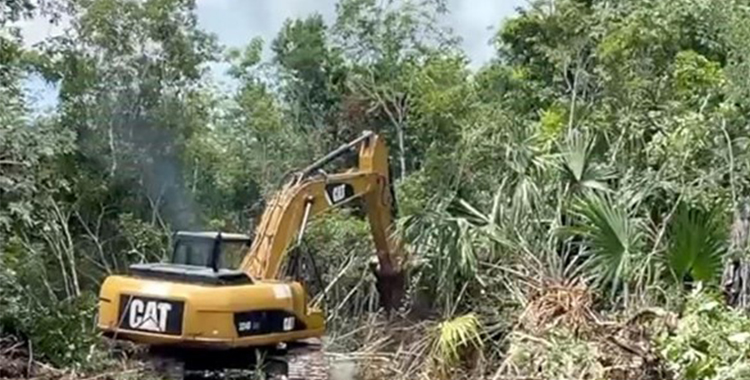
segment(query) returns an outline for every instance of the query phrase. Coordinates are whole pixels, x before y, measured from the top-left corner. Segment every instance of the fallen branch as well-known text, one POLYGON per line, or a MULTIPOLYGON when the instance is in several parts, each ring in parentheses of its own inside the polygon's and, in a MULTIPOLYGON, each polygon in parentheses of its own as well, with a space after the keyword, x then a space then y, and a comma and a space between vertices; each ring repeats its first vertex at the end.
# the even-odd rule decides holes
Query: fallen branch
POLYGON ((31 371, 33 360, 33 348, 32 341, 30 338, 28 341, 28 358, 26 375, 29 376, 31 375, 31 371))
POLYGON ((5 349, 1 352, 0 351, 0 356, 5 356, 19 348, 22 344, 21 342, 18 342, 5 349))
POLYGON ((639 311, 632 316, 621 325, 620 329, 630 326, 639 321, 646 318, 652 319, 657 318, 664 318, 669 316, 668 312, 662 308, 655 307, 643 309, 639 311))
POLYGON ((51 366, 41 362, 37 361, 33 361, 33 366, 43 369, 43 371, 38 370, 34 372, 40 373, 40 376, 30 377, 30 380, 43 379, 48 379, 51 377, 48 375, 52 374, 57 377, 64 377, 67 371, 55 368, 51 366))
POLYGON ((7 165, 24 166, 28 166, 29 164, 25 162, 16 161, 10 160, 0 160, 0 165, 7 165))
POLYGON ((615 336, 607 336, 607 340, 620 348, 625 351, 631 354, 645 359, 648 358, 648 353, 644 351, 638 347, 633 346, 623 341, 615 336))

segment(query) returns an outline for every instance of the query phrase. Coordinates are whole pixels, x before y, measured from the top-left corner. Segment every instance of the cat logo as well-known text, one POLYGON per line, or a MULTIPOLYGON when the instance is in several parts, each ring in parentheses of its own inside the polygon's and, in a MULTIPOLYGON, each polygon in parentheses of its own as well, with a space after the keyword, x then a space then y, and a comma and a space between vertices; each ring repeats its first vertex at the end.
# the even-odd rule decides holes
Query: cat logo
POLYGON ((326 185, 326 194, 330 205, 335 205, 341 203, 351 198, 354 194, 354 188, 350 184, 344 183, 331 183, 326 185))
POLYGON ((129 325, 134 328, 147 331, 162 332, 166 331, 168 315, 172 308, 169 303, 163 302, 149 301, 145 302, 139 299, 133 299, 129 311, 129 325))
POLYGON ((122 295, 120 302, 120 315, 121 327, 126 329, 135 330, 173 335, 177 335, 181 334, 184 305, 183 301, 173 300, 166 300, 137 296, 122 295))
POLYGON ((333 203, 337 203, 345 199, 346 194, 345 191, 345 184, 341 184, 333 188, 332 195, 332 201, 333 203))

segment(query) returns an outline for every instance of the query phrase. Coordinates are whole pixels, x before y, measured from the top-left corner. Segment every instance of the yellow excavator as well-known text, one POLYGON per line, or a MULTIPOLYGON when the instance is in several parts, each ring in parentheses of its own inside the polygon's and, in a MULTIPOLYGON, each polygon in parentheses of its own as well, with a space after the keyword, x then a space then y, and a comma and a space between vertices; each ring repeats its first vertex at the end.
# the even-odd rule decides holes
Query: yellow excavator
POLYGON ((325 335, 325 318, 322 311, 309 305, 309 295, 302 282, 282 278, 282 268, 291 246, 302 237, 309 220, 313 217, 357 199, 363 200, 376 250, 372 263, 382 306, 388 311, 398 306, 403 290, 403 257, 398 243, 391 233, 394 199, 389 173, 387 148, 382 138, 368 130, 359 137, 335 150, 294 175, 270 200, 252 237, 243 234, 219 232, 176 232, 170 262, 132 264, 128 275, 113 275, 106 278, 101 287, 99 299, 98 327, 106 336, 145 344, 180 367, 178 371, 249 367, 257 365, 250 351, 268 353, 269 363, 281 364, 285 378, 326 378, 320 374, 312 376, 308 367, 317 365, 307 358, 312 351, 320 359, 319 348, 310 342, 325 335), (358 150, 358 165, 340 173, 325 174, 323 167, 352 150, 358 150), (295 349, 303 354, 292 354, 295 349))

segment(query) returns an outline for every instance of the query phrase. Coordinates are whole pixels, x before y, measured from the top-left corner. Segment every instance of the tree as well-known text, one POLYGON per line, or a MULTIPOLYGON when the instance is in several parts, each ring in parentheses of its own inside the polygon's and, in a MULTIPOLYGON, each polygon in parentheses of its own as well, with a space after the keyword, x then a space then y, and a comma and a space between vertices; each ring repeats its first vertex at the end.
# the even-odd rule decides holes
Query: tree
POLYGON ((341 125, 339 116, 343 93, 343 85, 347 72, 340 50, 330 44, 327 27, 320 15, 316 14, 305 19, 287 20, 272 45, 274 60, 281 70, 282 90, 298 124, 309 133, 313 133, 327 141, 325 146, 331 148, 341 141, 351 137, 353 132, 345 130, 354 126, 341 125))
POLYGON ((372 129, 381 130, 387 135, 393 134, 398 147, 399 176, 402 180, 407 175, 407 125, 412 103, 415 68, 420 66, 432 55, 450 54, 458 41, 447 29, 442 27, 439 18, 446 11, 442 1, 428 1, 419 6, 409 1, 401 3, 390 2, 380 5, 370 0, 344 0, 337 5, 337 19, 333 30, 335 40, 340 44, 345 58, 353 64, 352 73, 349 78, 350 97, 364 100, 372 129))

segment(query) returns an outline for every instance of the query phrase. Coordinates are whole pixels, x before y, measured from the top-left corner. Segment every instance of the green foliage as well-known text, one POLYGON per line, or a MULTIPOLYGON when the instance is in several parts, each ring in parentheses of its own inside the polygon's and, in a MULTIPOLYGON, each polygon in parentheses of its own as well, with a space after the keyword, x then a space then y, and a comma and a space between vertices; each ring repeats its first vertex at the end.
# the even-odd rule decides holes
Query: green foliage
POLYGON ((52 363, 60 366, 72 363, 78 363, 83 366, 97 355, 100 342, 93 322, 97 305, 96 298, 92 293, 80 298, 66 300, 51 308, 44 305, 40 305, 27 311, 26 316, 20 316, 21 323, 25 325, 25 335, 31 337, 32 346, 52 363))
POLYGON ((684 311, 674 331, 664 333, 655 339, 659 352, 667 359, 677 378, 689 380, 706 379, 743 379, 750 376, 750 354, 748 343, 750 339, 750 318, 741 311, 731 310, 724 306, 720 296, 711 291, 705 290, 699 287, 688 296, 684 311))
POLYGON ((424 291, 432 306, 438 306, 444 310, 452 310, 455 303, 460 302, 462 288, 476 278, 479 258, 484 246, 481 242, 486 240, 483 231, 475 227, 468 218, 452 216, 447 209, 448 205, 431 203, 429 207, 435 209, 402 219, 398 225, 399 234, 410 243, 411 254, 418 258, 421 275, 417 275, 419 291, 424 291))
POLYGON ((59 175, 56 159, 72 153, 74 149, 73 142, 75 135, 68 130, 41 122, 32 129, 24 125, 20 120, 0 126, 0 172, 0 189, 3 195, 0 201, 0 231, 8 233, 15 228, 32 227, 40 222, 34 218, 34 213, 47 201, 47 197, 62 194, 70 187, 70 181, 59 175))
POLYGON ((136 262, 147 262, 160 261, 168 257, 170 244, 169 245, 170 236, 158 226, 136 218, 130 213, 124 213, 120 215, 119 227, 130 248, 126 252, 127 258, 119 265, 136 262))
POLYGON ((427 50, 455 44, 456 42, 445 29, 439 19, 440 14, 444 13, 446 9, 443 0, 429 0, 419 4, 409 1, 401 3, 391 2, 382 5, 372 0, 343 0, 338 4, 335 28, 336 35, 341 39, 345 51, 353 60, 374 63, 386 78, 393 78, 400 63, 419 57, 427 50))
POLYGON ((96 305, 96 295, 88 294, 51 304, 38 297, 40 292, 32 287, 21 285, 14 270, 3 269, 0 275, 0 334, 12 334, 29 339, 29 344, 37 355, 55 365, 77 364, 82 365, 98 355, 99 341, 94 328, 94 316, 96 305))
POLYGON ((466 351, 471 350, 478 350, 482 348, 483 344, 481 336, 482 326, 477 316, 472 313, 468 313, 440 323, 436 327, 434 332, 435 336, 431 354, 432 358, 438 363, 437 366, 439 372, 443 377, 451 369, 460 365, 460 360, 466 356, 466 351))
POLYGON ((252 80, 252 69, 260 63, 263 47, 263 41, 260 37, 256 37, 243 49, 233 48, 229 49, 226 54, 226 58, 232 65, 228 71, 228 74, 236 78, 243 80, 252 80))
MULTIPOLYGON (((308 292, 310 301, 324 310, 327 316, 327 323, 333 337, 338 333, 344 334, 357 326, 363 317, 378 310, 378 300, 374 280, 368 275, 371 271, 368 267, 373 257, 375 250, 370 231, 370 226, 357 207, 351 209, 335 210, 312 219, 306 229, 302 244, 289 250, 286 265, 288 270, 295 259, 298 266, 305 266, 300 274, 302 278, 295 278, 295 273, 287 272, 287 278, 303 281, 308 292)), ((336 348, 347 350, 356 349, 356 346, 345 340, 334 343, 336 348)))
POLYGON ((566 117, 565 112, 558 107, 551 107, 551 108, 544 110, 541 115, 540 120, 542 134, 544 139, 548 141, 555 141, 564 130, 566 117))
POLYGON ((507 371, 513 374, 532 375, 547 379, 577 379, 581 377, 596 379, 605 379, 605 369, 598 359, 598 347, 590 342, 577 338, 569 329, 559 329, 548 332, 542 339, 522 333, 514 333, 509 337, 511 341, 505 365, 508 367, 507 371))
POLYGON ((339 113, 343 96, 343 84, 347 74, 341 55, 340 49, 331 47, 327 33, 328 29, 320 15, 314 15, 302 20, 287 20, 271 47, 274 54, 274 59, 281 71, 281 78, 286 84, 283 88, 285 97, 292 107, 295 120, 303 130, 311 132, 325 143, 325 147, 335 147, 337 135, 354 126, 342 125, 339 113), (334 140, 329 139, 332 134, 334 140))
POLYGON ((695 96, 699 97, 709 95, 715 95, 711 92, 718 92, 724 81, 724 77, 723 72, 719 63, 709 60, 705 57, 693 51, 682 51, 677 54, 675 58, 675 66, 674 73, 676 89, 677 94, 688 97, 695 96), (701 91, 696 94, 693 94, 697 91, 701 91))
POLYGON ((577 192, 589 189, 607 190, 606 181, 607 177, 605 172, 593 162, 593 156, 594 140, 585 134, 572 130, 569 134, 560 148, 560 153, 562 165, 566 179, 570 184, 573 190, 577 192))

